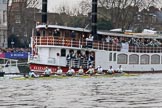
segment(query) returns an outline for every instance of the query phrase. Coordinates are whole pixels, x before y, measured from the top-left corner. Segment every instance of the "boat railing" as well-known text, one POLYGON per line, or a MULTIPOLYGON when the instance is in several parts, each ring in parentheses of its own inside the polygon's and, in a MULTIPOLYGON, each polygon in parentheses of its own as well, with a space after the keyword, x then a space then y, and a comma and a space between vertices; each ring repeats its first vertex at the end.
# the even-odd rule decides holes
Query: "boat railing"
POLYGON ((19 69, 18 68, 18 60, 5 58, 0 58, 0 71, 2 71, 6 73, 6 74, 11 73, 20 73, 19 69))
MULTIPOLYGON (((33 44, 38 45, 46 45, 63 46, 68 47, 85 48, 89 48, 101 50, 116 51, 121 51, 122 47, 122 44, 117 43, 115 44, 99 41, 92 41, 82 40, 84 39, 80 40, 76 40, 68 38, 56 38, 52 36, 47 36, 41 37, 41 36, 39 37, 34 37, 34 41, 35 43, 33 44)), ((146 53, 160 53, 162 52, 162 48, 160 45, 159 47, 145 46, 138 47, 136 46, 128 46, 127 51, 129 52, 146 53)))
MULTIPOLYGON (((75 58, 76 59, 71 59, 67 60, 67 66, 70 67, 68 66, 72 67, 79 68, 79 66, 83 66, 83 68, 88 68, 89 67, 90 63, 88 60, 75 58)), ((91 65, 95 65, 93 64, 91 64, 91 65)))

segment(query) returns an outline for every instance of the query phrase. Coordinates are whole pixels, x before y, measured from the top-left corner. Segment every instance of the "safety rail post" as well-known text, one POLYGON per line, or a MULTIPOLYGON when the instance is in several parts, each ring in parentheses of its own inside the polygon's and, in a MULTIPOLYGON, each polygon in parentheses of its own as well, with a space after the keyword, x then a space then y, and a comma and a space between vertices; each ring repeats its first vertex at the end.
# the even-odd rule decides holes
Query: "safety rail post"
POLYGON ((147 49, 144 45, 144 52, 147 53, 147 49))
POLYGON ((119 50, 118 49, 118 45, 116 43, 115 45, 115 51, 119 50))
POLYGON ((109 51, 109 43, 106 43, 106 50, 109 51))
POLYGON ((156 53, 157 49, 158 48, 154 47, 154 53, 156 53))
POLYGON ((54 45, 54 36, 52 39, 52 45, 54 45))
POLYGON ((102 42, 103 44, 103 51, 104 49, 104 42, 102 42))
POLYGON ((79 43, 78 47, 81 48, 82 48, 80 39, 79 38, 79 42, 78 45, 79 43))
POLYGON ((43 37, 41 35, 40 40, 40 45, 44 44, 43 43, 43 37))
POLYGON ((142 52, 142 47, 138 47, 139 51, 137 52, 142 52))
POLYGON ((143 45, 143 49, 142 47, 144 53, 146 53, 146 49, 143 45))
POLYGON ((135 53, 137 53, 137 47, 135 46, 133 46, 135 53))
POLYGON ((37 37, 37 35, 34 41, 35 41, 37 42, 33 43, 37 45, 38 44, 37 37))
POLYGON ((40 46, 42 43, 42 38, 41 40, 42 37, 39 38, 40 42, 40 46))
POLYGON ((47 36, 46 40, 47 40, 46 44, 49 45, 48 42, 49 44, 48 40, 49 42, 49 36, 47 36))
POLYGON ((65 41, 63 37, 62 42, 62 46, 65 46, 65 41))
POLYGON ((111 48, 112 46, 112 51, 114 51, 114 45, 112 43, 111 48))
POLYGON ((71 41, 70 43, 72 44, 70 46, 72 47, 73 40, 71 38, 70 42, 71 41))
POLYGON ((72 38, 73 43, 72 41, 72 46, 75 47, 76 47, 76 40, 73 40, 72 38))
POLYGON ((150 52, 150 47, 147 47, 148 51, 149 54, 150 52))
POLYGON ((109 43, 107 43, 107 51, 109 51, 109 43))
POLYGON ((100 43, 98 41, 98 51, 99 49, 100 43))

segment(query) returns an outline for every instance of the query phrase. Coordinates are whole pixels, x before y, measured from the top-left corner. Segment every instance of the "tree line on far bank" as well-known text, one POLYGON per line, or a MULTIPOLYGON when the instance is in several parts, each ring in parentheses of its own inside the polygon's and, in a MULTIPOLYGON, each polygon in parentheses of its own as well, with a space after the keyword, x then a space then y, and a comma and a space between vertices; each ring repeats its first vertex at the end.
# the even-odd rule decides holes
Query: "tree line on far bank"
MULTIPOLYGON (((107 31, 111 29, 118 28, 122 28, 123 31, 127 29, 131 29, 135 32, 140 32, 144 29, 146 28, 150 29, 153 28, 159 30, 161 30, 162 19, 158 18, 158 14, 162 14, 162 9, 159 8, 161 7, 157 7, 162 1, 158 0, 98 0, 98 20, 97 24, 98 26, 98 30, 102 30, 107 31)), ((41 22, 41 10, 36 7, 41 7, 41 3, 36 3, 31 5, 30 2, 35 0, 25 0, 26 4, 22 5, 22 1, 18 6, 16 10, 14 12, 14 9, 16 9, 11 6, 8 10, 8 41, 9 47, 12 47, 12 41, 14 41, 14 46, 17 47, 29 47, 30 39, 32 35, 32 28, 34 28, 36 24, 36 22, 41 22), (21 23, 15 23, 17 19, 13 19, 15 18, 19 18, 20 22, 21 23), (35 4, 40 4, 39 6, 35 6, 35 4)), ((86 0, 82 0, 84 1, 80 2, 79 7, 74 7, 76 8, 71 9, 65 5, 60 6, 57 10, 58 10, 58 13, 48 13, 48 24, 54 24, 67 26, 76 27, 86 28, 91 29, 91 0, 90 1, 86 0)))

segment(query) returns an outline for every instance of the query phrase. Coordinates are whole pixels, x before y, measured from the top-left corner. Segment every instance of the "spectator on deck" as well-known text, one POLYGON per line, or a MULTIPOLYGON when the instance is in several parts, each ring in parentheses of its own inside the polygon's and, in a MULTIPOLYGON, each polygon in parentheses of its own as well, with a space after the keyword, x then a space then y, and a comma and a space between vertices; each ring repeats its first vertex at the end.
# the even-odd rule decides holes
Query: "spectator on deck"
POLYGON ((110 36, 107 36, 105 40, 106 40, 107 43, 109 43, 111 39, 110 36))
POLYGON ((72 31, 71 34, 71 39, 74 40, 75 40, 76 35, 74 31, 72 31))
POLYGON ((53 33, 54 36, 60 36, 60 30, 59 29, 55 29, 53 33))

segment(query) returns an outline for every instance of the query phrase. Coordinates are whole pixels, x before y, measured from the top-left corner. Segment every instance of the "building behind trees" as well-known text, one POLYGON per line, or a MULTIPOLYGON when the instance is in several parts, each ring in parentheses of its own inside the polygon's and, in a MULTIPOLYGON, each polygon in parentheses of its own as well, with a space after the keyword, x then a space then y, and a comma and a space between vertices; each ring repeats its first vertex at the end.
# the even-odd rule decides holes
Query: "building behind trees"
POLYGON ((5 48, 7 47, 7 0, 0 0, 0 47, 5 48))
MULTIPOLYGON (((111 7, 107 8, 101 5, 99 5, 98 10, 98 23, 97 21, 99 31, 104 30, 102 31, 107 31, 111 29, 117 28, 121 28, 124 30, 131 29, 137 32, 139 32, 146 28, 149 29, 153 28, 156 30, 162 30, 162 10, 159 9, 153 6, 149 6, 151 7, 147 9, 140 9, 139 10, 140 6, 135 6, 129 5, 122 9, 123 8, 111 7)), ((28 2, 32 1, 36 1, 40 2, 42 0, 9 0, 13 2, 8 7, 8 46, 11 47, 13 46, 11 43, 14 41, 14 48, 15 47, 29 47, 30 42, 30 38, 32 35, 32 29, 35 28, 37 22, 41 22, 41 11, 34 4, 30 4, 30 7, 28 3, 28 2)), ((61 25, 66 26, 86 28, 90 28, 91 13, 88 14, 88 12, 86 9, 84 12, 80 11, 76 12, 78 14, 76 14, 69 12, 67 8, 63 7, 62 8, 62 12, 60 8, 60 13, 52 13, 48 12, 48 15, 47 24, 61 25), (85 14, 85 11, 87 11, 87 14, 85 14)), ((3 43, 1 43, 3 39, 0 38, 0 47, 1 47, 6 44, 7 41, 3 41, 3 43)), ((3 17, 3 11, 0 18, 3 17)), ((4 0, 0 0, 1 1, 6 1, 4 0)), ((1 5, 0 8, 2 7, 1 5)), ((0 35, 2 38, 1 34, 0 35)))

